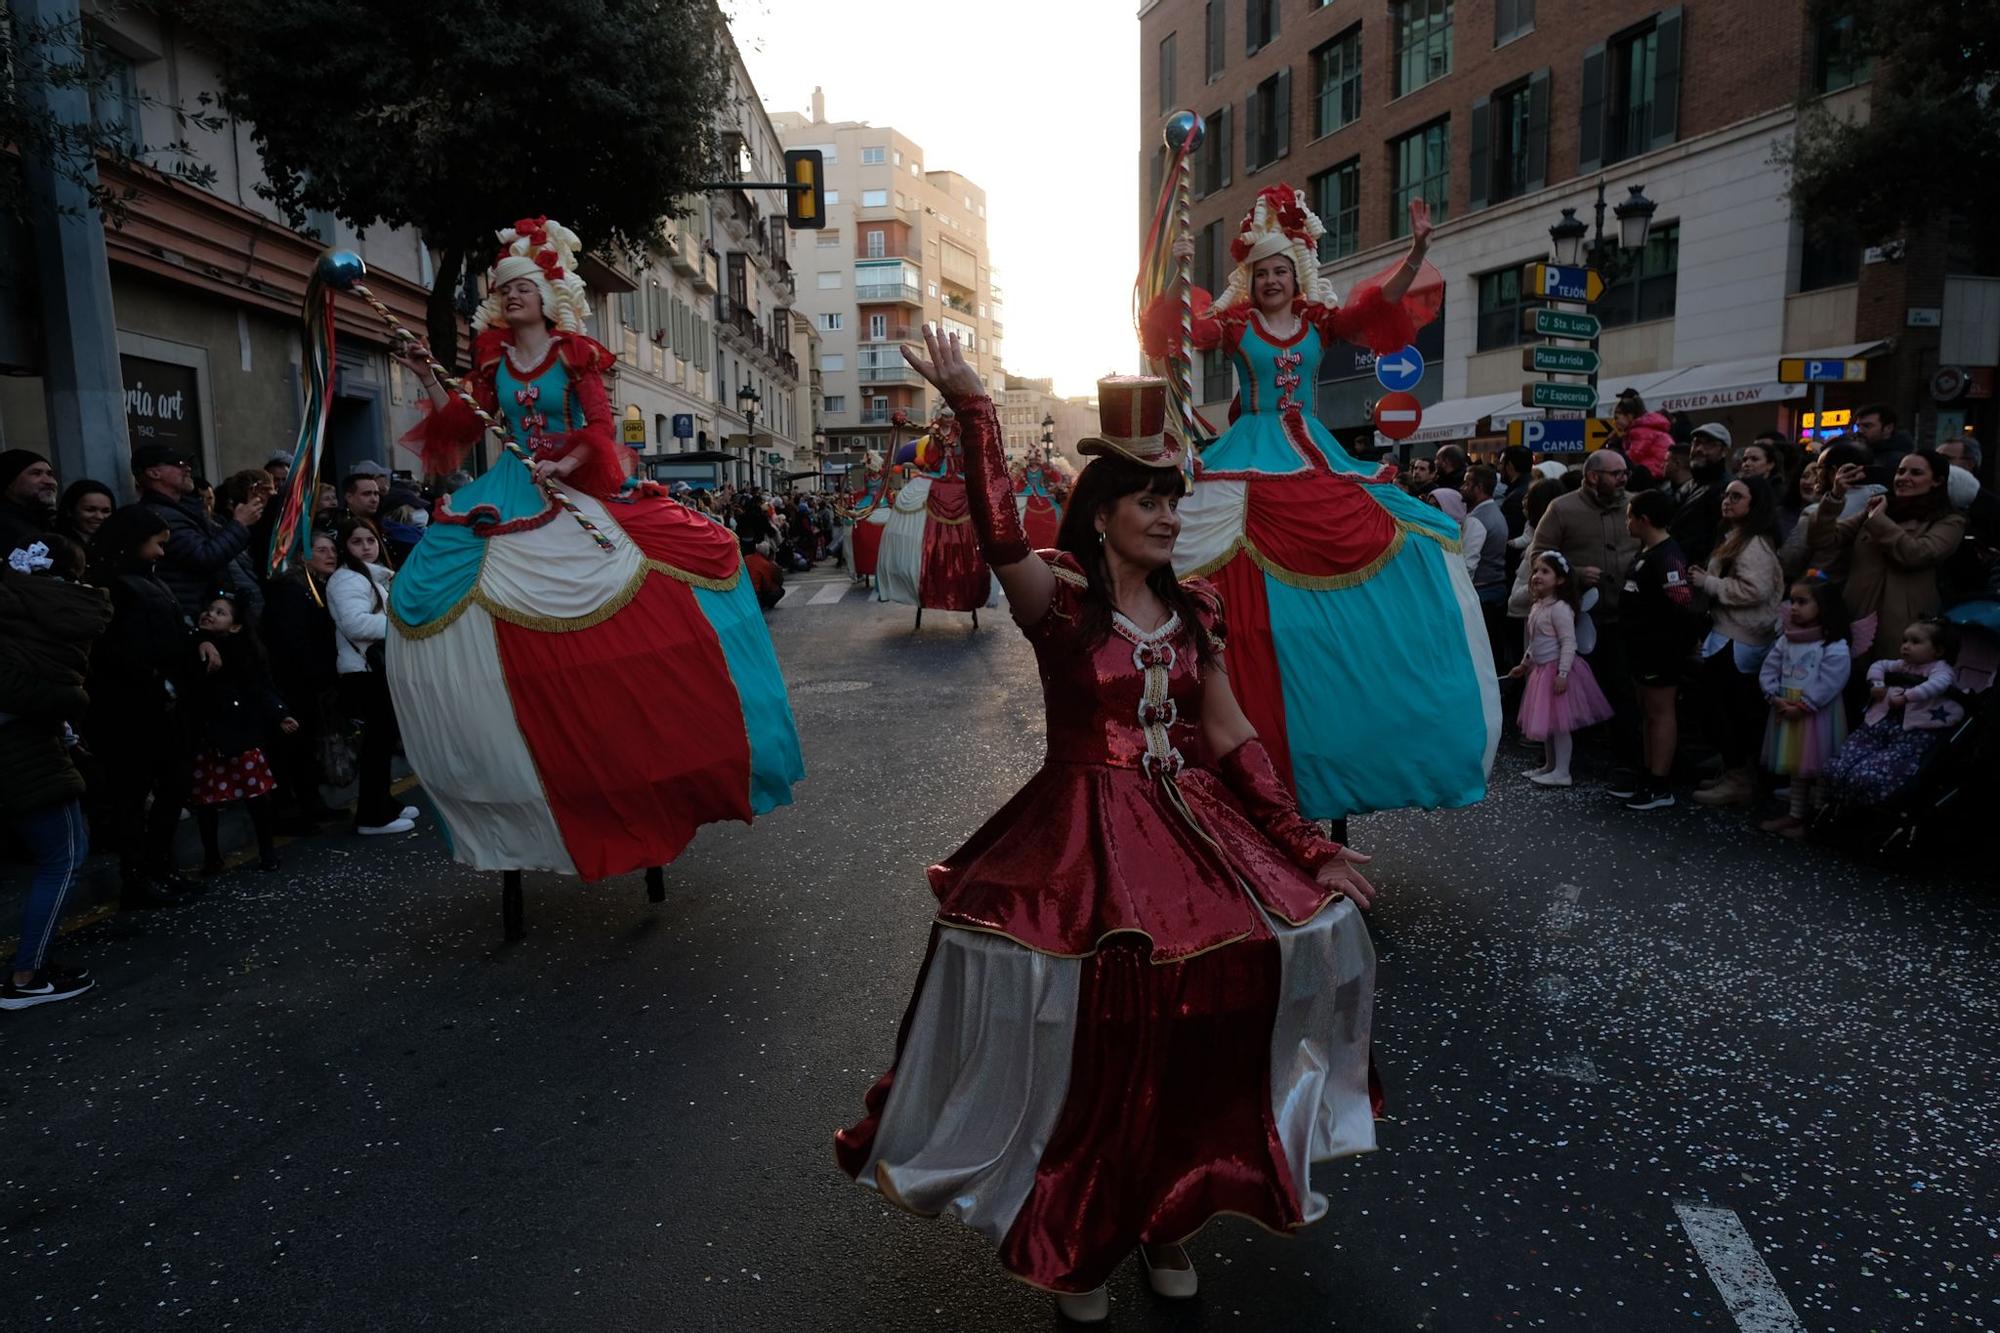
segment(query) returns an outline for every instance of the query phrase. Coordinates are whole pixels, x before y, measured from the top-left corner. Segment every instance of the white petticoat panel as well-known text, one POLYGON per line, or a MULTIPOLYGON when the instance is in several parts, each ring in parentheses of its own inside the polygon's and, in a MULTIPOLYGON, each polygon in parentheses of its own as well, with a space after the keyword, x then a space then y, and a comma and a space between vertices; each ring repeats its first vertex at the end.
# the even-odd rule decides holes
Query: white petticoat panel
POLYGON ((1242 536, 1246 521, 1249 482, 1242 480, 1201 481, 1178 507, 1182 525, 1173 556, 1174 569, 1183 574, 1209 566, 1219 561, 1242 536))
POLYGON ((479 590, 491 602, 507 610, 530 616, 571 619, 594 613, 629 584, 643 562, 643 555, 598 500, 578 492, 565 491, 587 518, 612 542, 613 551, 602 552, 566 513, 541 526, 488 539, 479 579, 479 590))
POLYGON ((923 562, 924 531, 927 519, 926 508, 932 479, 920 476, 912 479, 903 487, 888 518, 878 551, 876 577, 878 600, 913 606, 920 605, 920 586, 923 562))
MULTIPOLYGON (((865 1185, 885 1184, 904 1205, 922 1214, 953 1216, 997 1243, 1006 1235, 1034 1185, 1037 1167, 1064 1107, 1078 1018, 1077 1003, 1084 960, 1041 955, 995 934, 941 928, 870 1157, 857 1177, 865 1185)), ((1340 901, 1300 928, 1267 919, 1280 944, 1282 975, 1271 1049, 1272 1114, 1306 1221, 1323 1216, 1327 1200, 1310 1189, 1311 1163, 1369 1151, 1376 1145, 1368 1076, 1376 958, 1364 924, 1353 904, 1340 901)))
POLYGON ((448 827, 456 860, 481 870, 539 869, 575 874, 575 867, 558 830, 529 751, 514 714, 490 615, 475 602, 441 631, 418 639, 392 633, 387 640, 387 676, 408 759, 448 827))

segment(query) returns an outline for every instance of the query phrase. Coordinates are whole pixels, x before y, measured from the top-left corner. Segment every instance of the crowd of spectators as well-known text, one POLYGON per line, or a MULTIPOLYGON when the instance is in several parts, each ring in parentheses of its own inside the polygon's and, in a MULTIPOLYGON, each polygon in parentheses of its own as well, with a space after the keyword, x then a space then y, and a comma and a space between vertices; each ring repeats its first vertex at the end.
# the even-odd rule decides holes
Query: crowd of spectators
MULTIPOLYGON (((1838 798, 1850 775, 1839 754, 1849 727, 1913 734, 1942 727, 1905 710, 1912 679, 1944 694, 1955 636, 1940 612, 1963 601, 2000 597, 2000 498, 1981 481, 1982 446, 1968 435, 1933 449, 1915 447, 1890 407, 1874 404, 1855 412, 1855 432, 1806 449, 1772 431, 1738 445, 1727 425, 1666 418, 1629 393, 1619 397, 1609 445, 1578 460, 1536 459, 1522 448, 1506 449, 1495 468, 1467 464, 1463 451, 1450 444, 1407 468, 1401 483, 1460 522, 1463 558, 1486 619, 1499 675, 1521 675, 1532 568, 1551 552, 1555 584, 1574 571, 1580 629, 1561 660, 1581 659, 1610 704, 1611 796, 1638 811, 1669 807, 1702 766, 1718 766, 1691 793, 1703 806, 1751 807, 1774 795, 1784 803, 1761 827, 1800 837, 1820 801, 1838 798)), ((1911 779, 1926 750, 1921 737, 1897 742, 1911 779)), ((1544 786, 1570 786, 1572 774, 1543 768, 1528 774, 1544 786)), ((1962 716, 1953 704, 1924 717, 1962 716)))
MULTIPOLYGON (((0 984, 0 1008, 20 1008, 78 995, 92 986, 88 973, 48 960, 48 946, 92 843, 116 850, 123 907, 168 908, 197 893, 222 866, 221 817, 232 806, 246 811, 263 869, 278 869, 277 834, 308 834, 340 820, 365 837, 409 832, 419 813, 394 797, 390 774, 401 739, 385 672, 389 590, 396 571, 423 539, 436 501, 472 479, 457 472, 431 490, 365 461, 315 495, 306 558, 273 579, 265 562, 290 461, 282 452, 211 487, 176 448, 147 443, 129 459, 135 502, 123 506, 102 480, 76 479, 65 488, 47 459, 23 449, 0 453, 0 810, 35 864, 18 951, 0 984), (192 813, 203 849, 201 871, 185 874, 176 855, 182 815, 192 813), (327 791, 356 790, 352 811, 330 806, 327 791)), ((838 548, 840 529, 829 497, 725 486, 701 491, 677 484, 675 498, 736 532, 761 602, 781 598, 784 574, 808 569, 838 548)))

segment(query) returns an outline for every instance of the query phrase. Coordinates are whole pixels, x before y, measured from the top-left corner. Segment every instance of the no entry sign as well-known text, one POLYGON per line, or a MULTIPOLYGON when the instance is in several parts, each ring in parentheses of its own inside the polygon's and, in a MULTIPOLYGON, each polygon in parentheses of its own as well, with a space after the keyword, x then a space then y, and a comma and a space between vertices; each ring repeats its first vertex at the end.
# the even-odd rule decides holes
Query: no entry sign
POLYGON ((1420 427, 1422 418, 1421 406, 1415 396, 1407 392, 1391 392, 1381 397, 1374 406, 1373 419, 1377 430, 1388 439, 1400 441, 1409 437, 1420 427))

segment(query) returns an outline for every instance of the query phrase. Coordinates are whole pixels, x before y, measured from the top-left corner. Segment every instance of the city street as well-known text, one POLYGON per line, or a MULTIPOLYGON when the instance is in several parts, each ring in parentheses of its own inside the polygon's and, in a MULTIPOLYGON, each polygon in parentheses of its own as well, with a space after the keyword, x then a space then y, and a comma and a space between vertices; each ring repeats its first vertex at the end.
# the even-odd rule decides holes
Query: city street
MULTIPOLYGON (((8 1329, 1042 1329, 1058 1324, 1048 1296, 1010 1280, 969 1230, 904 1215, 837 1172, 829 1142, 886 1064, 926 940, 932 900, 923 876, 1036 769, 1043 712, 1030 649, 1000 609, 969 617, 875 604, 838 574, 812 575, 767 617, 790 683, 809 773, 795 804, 752 826, 710 826, 667 875, 667 902, 649 905, 639 876, 595 886, 529 875, 526 940, 502 944, 499 878, 454 866, 430 818, 402 839, 325 838, 290 846, 281 875, 236 869, 193 905, 99 920, 59 942, 57 954, 98 974, 93 996, 0 1017, 0 1280, 8 1329)), ((1398 1330, 1970 1330, 2000 1327, 2000 893, 1942 872, 1889 873, 1691 805, 1641 816, 1611 805, 1588 781, 1561 793, 1526 785, 1527 750, 1508 742, 1480 809, 1369 817, 1351 830, 1384 897, 1372 918, 1381 963, 1375 1049, 1390 1100, 1377 1154, 1315 1170, 1329 1218, 1289 1240, 1222 1218, 1190 1244, 1204 1288, 1186 1307, 1157 1300, 1133 1265, 1113 1279, 1111 1328, 1398 1330)))

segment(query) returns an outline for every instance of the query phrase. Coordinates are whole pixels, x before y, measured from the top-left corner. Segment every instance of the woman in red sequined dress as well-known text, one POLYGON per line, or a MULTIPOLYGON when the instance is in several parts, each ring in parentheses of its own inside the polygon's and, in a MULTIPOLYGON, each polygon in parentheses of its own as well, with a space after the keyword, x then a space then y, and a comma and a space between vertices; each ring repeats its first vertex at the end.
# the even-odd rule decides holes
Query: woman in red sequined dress
POLYGON ((866 1096, 866 1118, 835 1137, 839 1164, 862 1184, 920 1215, 950 1214, 991 1238, 1012 1275, 1053 1292, 1070 1319, 1103 1319, 1108 1276, 1135 1249, 1156 1292, 1191 1297, 1196 1276, 1181 1243, 1217 1213, 1238 1213, 1281 1233, 1322 1216, 1327 1202, 1310 1188, 1310 1163, 1373 1149, 1369 1054, 1374 955, 1359 913, 1375 892, 1355 867, 1368 859, 1328 840, 1303 817, 1233 695, 1224 665, 1225 607, 1205 581, 1178 582, 1170 565, 1184 485, 1180 442, 1166 435, 1164 381, 1133 378, 1100 382, 1104 436, 1080 444, 1093 458, 1071 495, 1055 550, 1030 551, 1016 515, 994 407, 955 343, 925 330, 930 356, 910 361, 945 394, 964 425, 968 503, 979 542, 1035 652, 1047 708, 1048 756, 1035 778, 929 876, 940 903, 926 960, 899 1035, 894 1066, 866 1096))

